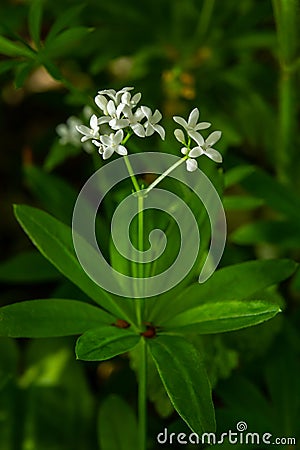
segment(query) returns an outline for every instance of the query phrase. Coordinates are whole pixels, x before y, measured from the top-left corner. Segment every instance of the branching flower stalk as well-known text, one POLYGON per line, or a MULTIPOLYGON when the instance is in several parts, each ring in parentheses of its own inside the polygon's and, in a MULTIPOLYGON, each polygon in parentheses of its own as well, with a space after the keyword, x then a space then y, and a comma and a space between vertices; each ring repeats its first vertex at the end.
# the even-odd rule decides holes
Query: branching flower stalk
MULTIPOLYGON (((88 143, 97 149, 103 160, 107 160, 115 153, 123 157, 137 200, 137 207, 138 229, 137 233, 138 249, 142 254, 144 246, 144 197, 173 171, 185 162, 187 171, 192 172, 198 169, 197 157, 204 155, 218 163, 222 163, 222 156, 213 146, 221 137, 221 131, 214 131, 205 140, 199 132, 212 126, 209 122, 198 122, 200 114, 198 108, 194 108, 189 115, 187 120, 176 115, 172 119, 183 128, 175 129, 174 134, 177 141, 182 145, 181 152, 183 156, 158 177, 145 189, 143 185, 139 184, 129 160, 126 145, 129 139, 133 136, 140 138, 145 138, 157 133, 161 139, 165 140, 165 130, 159 123, 162 118, 160 111, 156 109, 153 114, 148 106, 138 106, 141 99, 141 93, 131 94, 133 87, 125 87, 119 91, 111 89, 99 91, 94 101, 100 111, 99 115, 91 113, 88 126, 81 124, 77 118, 68 121, 67 126, 59 126, 57 130, 66 144, 68 140, 75 141, 74 129, 81 134, 81 143, 86 147, 88 143)), ((147 350, 145 338, 140 342, 140 362, 138 374, 139 383, 138 400, 139 430, 139 450, 146 450, 146 436, 147 366, 147 350)), ((145 300, 141 289, 136 302, 136 317, 137 325, 142 336, 144 331, 144 306, 145 300)), ((137 269, 135 262, 133 268, 134 276, 143 279, 144 275, 144 266, 141 257, 137 269)))

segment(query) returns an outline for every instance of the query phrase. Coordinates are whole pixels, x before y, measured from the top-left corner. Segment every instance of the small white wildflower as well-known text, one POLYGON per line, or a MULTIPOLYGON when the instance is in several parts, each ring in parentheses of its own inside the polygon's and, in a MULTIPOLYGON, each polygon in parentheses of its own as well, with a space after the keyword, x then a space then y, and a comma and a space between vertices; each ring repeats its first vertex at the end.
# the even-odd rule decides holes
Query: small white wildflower
POLYGON ((115 133, 116 134, 112 133, 109 135, 104 135, 100 136, 100 141, 102 142, 94 141, 93 142, 94 144, 99 147, 99 153, 102 155, 103 159, 107 159, 111 157, 114 152, 115 152, 122 156, 127 155, 127 150, 121 143, 123 139, 124 135, 123 130, 119 130, 115 133))
POLYGON ((80 145, 80 136, 76 128, 78 126, 82 123, 77 117, 73 116, 72 116, 67 119, 66 123, 57 125, 56 130, 56 131, 59 136, 59 143, 62 145, 70 144, 76 146, 74 147, 79 147, 80 145))
POLYGON ((98 95, 99 94, 103 96, 107 95, 115 104, 117 106, 120 104, 122 95, 127 92, 134 89, 133 87, 125 87, 120 90, 121 91, 116 91, 113 89, 109 89, 98 91, 98 95))
POLYGON ((88 126, 82 125, 76 126, 77 131, 79 131, 84 136, 81 138, 81 142, 85 142, 89 139, 99 139, 99 131, 98 120, 95 114, 93 114, 90 119, 90 126, 91 128, 86 127, 88 126))
POLYGON ((141 106, 141 109, 147 120, 144 124, 144 125, 146 131, 145 135, 150 136, 156 132, 160 135, 161 139, 164 140, 165 136, 165 132, 164 128, 160 125, 158 125, 158 123, 162 118, 162 116, 160 112, 156 109, 154 113, 152 115, 152 112, 150 108, 145 106, 141 106))
POLYGON ((204 155, 208 157, 214 161, 220 163, 222 162, 222 155, 216 150, 211 147, 213 145, 221 138, 221 131, 216 131, 211 133, 205 141, 201 135, 197 139, 198 146, 191 149, 184 147, 180 150, 183 154, 188 156, 188 159, 186 161, 186 166, 188 171, 192 172, 196 170, 198 166, 198 164, 195 158, 200 157, 198 156, 204 155))
POLYGON ((210 127, 212 125, 208 122, 201 122, 197 123, 200 114, 198 108, 194 108, 189 115, 188 119, 188 123, 186 120, 179 116, 175 116, 174 115, 173 120, 184 128, 189 136, 194 139, 198 138, 201 134, 197 132, 200 130, 206 129, 210 127))
POLYGON ((134 108, 139 102, 141 98, 141 93, 136 93, 132 98, 130 92, 126 92, 122 94, 121 99, 121 104, 123 104, 131 108, 134 108))

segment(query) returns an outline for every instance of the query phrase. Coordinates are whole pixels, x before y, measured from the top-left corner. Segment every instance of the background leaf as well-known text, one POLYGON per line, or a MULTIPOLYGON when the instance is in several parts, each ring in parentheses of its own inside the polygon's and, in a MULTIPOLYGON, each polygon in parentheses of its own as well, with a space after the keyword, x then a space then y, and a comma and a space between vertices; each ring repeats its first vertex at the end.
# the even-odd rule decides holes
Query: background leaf
POLYGON ((98 439, 101 450, 132 450, 138 448, 138 430, 136 418, 132 408, 120 397, 116 395, 110 395, 101 404, 98 417, 98 439))

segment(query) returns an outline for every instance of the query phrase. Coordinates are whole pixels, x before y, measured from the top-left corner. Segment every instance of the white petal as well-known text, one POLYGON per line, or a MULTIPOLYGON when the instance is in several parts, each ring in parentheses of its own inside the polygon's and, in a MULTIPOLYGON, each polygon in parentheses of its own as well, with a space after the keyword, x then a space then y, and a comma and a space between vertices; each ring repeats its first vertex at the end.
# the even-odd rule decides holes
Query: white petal
POLYGON ((142 124, 136 123, 138 124, 131 125, 132 130, 133 130, 136 135, 143 138, 144 136, 145 138, 145 130, 142 124))
POLYGON ((106 110, 107 104, 108 102, 106 98, 102 95, 97 95, 95 98, 95 102, 98 107, 103 111, 105 112, 106 110))
POLYGON ((201 147, 194 147, 189 153, 189 157, 196 158, 200 156, 204 153, 201 147))
POLYGON ((211 123, 207 122, 201 122, 197 124, 194 129, 196 130, 194 131, 196 131, 209 128, 211 125, 211 123))
POLYGON ((103 136, 100 136, 101 143, 105 145, 106 146, 110 146, 111 144, 111 140, 110 136, 106 135, 101 135, 103 136))
POLYGON ((129 92, 125 92, 125 94, 124 92, 121 98, 121 102, 127 105, 129 104, 131 98, 131 94, 129 92))
POLYGON ((145 117, 147 117, 149 119, 151 117, 152 113, 150 108, 146 106, 141 106, 141 109, 145 117))
POLYGON ((185 155, 188 154, 189 150, 187 147, 183 147, 182 149, 181 147, 181 153, 185 155))
POLYGON ((174 132, 175 138, 180 142, 184 144, 185 142, 185 137, 183 131, 180 129, 175 129, 174 132))
POLYGON ((199 146, 202 146, 204 144, 204 140, 201 134, 195 131, 189 130, 188 133, 191 138, 196 141, 199 146))
POLYGON ((76 126, 77 131, 78 131, 82 134, 86 135, 90 135, 91 133, 91 129, 84 125, 78 125, 80 126, 76 126))
POLYGON ((159 134, 162 140, 166 139, 165 138, 165 132, 164 128, 160 125, 154 125, 153 127, 155 131, 159 134))
POLYGON ((198 108, 194 108, 191 112, 188 119, 188 124, 189 126, 194 128, 196 126, 199 116, 199 112, 198 108))
POLYGON ((106 147, 103 152, 103 158, 104 160, 110 158, 110 157, 114 152, 114 151, 113 147, 106 147))
POLYGON ((113 119, 109 121, 109 123, 110 127, 114 130, 119 130, 128 126, 129 126, 129 120, 127 119, 113 119))
POLYGON ((140 94, 142 93, 138 93, 134 95, 131 101, 132 101, 132 102, 135 106, 140 100, 142 95, 140 94))
POLYGON ((122 130, 118 130, 114 137, 114 143, 116 144, 120 144, 122 142, 123 138, 124 135, 122 130))
POLYGON ((188 126, 187 122, 182 117, 178 116, 174 116, 173 119, 174 121, 182 126, 186 129, 188 126))
POLYGON ((221 163, 223 159, 222 160, 222 155, 216 150, 212 148, 209 148, 203 153, 207 156, 214 161, 218 163, 221 163))
POLYGON ((96 115, 94 114, 93 114, 90 119, 90 125, 92 129, 93 130, 97 130, 97 132, 99 128, 98 127, 98 123, 97 125, 98 120, 96 115))
POLYGON ((162 119, 162 115, 159 110, 156 109, 152 117, 151 122, 153 123, 157 123, 162 119))
POLYGON ((110 116, 103 116, 97 119, 99 120, 97 121, 98 125, 99 125, 109 122, 111 120, 110 116))
POLYGON ((215 144, 221 137, 222 133, 221 131, 213 131, 208 137, 205 142, 207 144, 211 146, 215 144))
POLYGON ((146 136, 150 136, 153 135, 154 131, 155 131, 153 125, 149 123, 148 122, 145 126, 146 132, 146 136))
POLYGON ((92 143, 98 147, 102 147, 102 144, 98 141, 93 139, 92 142, 92 143))
POLYGON ((107 104, 107 109, 108 113, 110 116, 114 116, 116 114, 116 110, 115 105, 113 101, 114 100, 109 100, 109 102, 107 104))
POLYGON ((186 162, 186 166, 188 171, 191 172, 195 171, 198 167, 197 161, 194 159, 188 159, 186 162))
POLYGON ((116 149, 115 151, 117 151, 115 152, 122 156, 127 155, 127 153, 128 153, 126 148, 123 145, 119 145, 116 149))

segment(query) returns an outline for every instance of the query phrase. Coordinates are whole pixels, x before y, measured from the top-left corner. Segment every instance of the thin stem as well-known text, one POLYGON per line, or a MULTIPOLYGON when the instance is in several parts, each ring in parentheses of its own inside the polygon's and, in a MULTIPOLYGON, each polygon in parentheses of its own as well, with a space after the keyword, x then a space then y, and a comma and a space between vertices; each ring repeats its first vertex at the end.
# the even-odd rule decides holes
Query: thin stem
POLYGON ((147 423, 147 415, 146 417, 147 409, 147 350, 146 343, 144 338, 142 338, 140 344, 140 360, 139 375, 138 398, 138 404, 139 426, 139 450, 146 450, 147 423))
POLYGON ((145 195, 147 194, 156 186, 168 175, 179 166, 188 159, 188 156, 185 156, 182 158, 174 164, 162 174, 152 183, 149 185, 147 189, 145 189, 144 194, 145 195))
MULTIPOLYGON (((138 192, 140 191, 140 187, 138 183, 134 173, 128 157, 129 156, 125 155, 124 158, 127 169, 133 184, 135 191, 138 192)), ((125 143, 125 138, 123 142, 125 143)))
POLYGON ((204 0, 202 8, 200 17, 195 35, 197 41, 204 37, 206 33, 209 28, 214 8, 215 0, 204 0))

